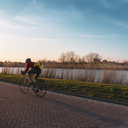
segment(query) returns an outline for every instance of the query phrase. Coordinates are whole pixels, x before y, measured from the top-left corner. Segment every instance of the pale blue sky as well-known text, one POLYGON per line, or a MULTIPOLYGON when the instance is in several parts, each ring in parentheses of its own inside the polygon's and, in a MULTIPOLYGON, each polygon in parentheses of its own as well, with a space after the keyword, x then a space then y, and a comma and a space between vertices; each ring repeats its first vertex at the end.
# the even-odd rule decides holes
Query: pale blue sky
POLYGON ((108 59, 112 61, 121 61, 128 60, 128 0, 0 0, 0 60, 5 61, 5 60, 18 61, 24 61, 28 57, 32 58, 33 61, 46 58, 52 60, 57 60, 61 53, 69 51, 74 51, 76 55, 84 56, 90 53, 90 52, 97 53, 102 56, 103 59, 108 59))

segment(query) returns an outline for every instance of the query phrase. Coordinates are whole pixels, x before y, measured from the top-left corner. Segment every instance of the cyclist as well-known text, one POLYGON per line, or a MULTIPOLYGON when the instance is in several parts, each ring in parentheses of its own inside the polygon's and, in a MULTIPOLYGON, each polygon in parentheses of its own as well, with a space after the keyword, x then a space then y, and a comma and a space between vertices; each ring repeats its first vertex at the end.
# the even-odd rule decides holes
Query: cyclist
POLYGON ((41 69, 40 69, 36 67, 34 67, 35 62, 32 62, 30 58, 27 58, 26 61, 26 67, 25 71, 21 71, 21 72, 23 75, 27 73, 30 80, 30 81, 29 85, 33 84, 31 77, 32 74, 35 74, 34 79, 34 84, 35 82, 34 86, 35 84, 34 88, 32 89, 37 92, 39 91, 37 90, 39 89, 34 89, 36 85, 36 88, 38 87, 37 86, 36 81, 39 76, 41 72, 41 69), (31 70, 28 69, 31 68, 31 70), (28 70, 29 70, 29 71, 28 72, 28 70))

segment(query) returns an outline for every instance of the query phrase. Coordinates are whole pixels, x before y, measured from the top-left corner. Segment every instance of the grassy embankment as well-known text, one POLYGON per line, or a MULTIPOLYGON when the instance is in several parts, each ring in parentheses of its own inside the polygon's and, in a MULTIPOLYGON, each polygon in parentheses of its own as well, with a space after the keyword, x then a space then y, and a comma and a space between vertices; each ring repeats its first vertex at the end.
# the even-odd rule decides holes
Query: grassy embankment
MULTIPOLYGON (((128 86, 121 85, 107 84, 101 83, 87 82, 71 80, 54 79, 48 78, 41 78, 39 79, 43 79, 47 85, 47 86, 49 89, 58 90, 74 93, 80 94, 87 95, 91 97, 95 97, 109 99, 117 101, 127 102, 128 104, 128 86)), ((24 76, 11 74, 1 73, 0 76, 0 80, 9 82, 18 84, 20 79, 24 77, 26 76, 24 76)))

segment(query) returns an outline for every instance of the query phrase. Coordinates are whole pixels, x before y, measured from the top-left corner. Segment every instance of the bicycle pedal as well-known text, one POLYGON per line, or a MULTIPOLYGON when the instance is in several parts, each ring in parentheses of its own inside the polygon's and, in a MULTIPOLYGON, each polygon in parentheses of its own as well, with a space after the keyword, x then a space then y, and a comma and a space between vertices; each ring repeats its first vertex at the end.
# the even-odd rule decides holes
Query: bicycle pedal
POLYGON ((31 87, 31 88, 34 92, 36 88, 31 87))

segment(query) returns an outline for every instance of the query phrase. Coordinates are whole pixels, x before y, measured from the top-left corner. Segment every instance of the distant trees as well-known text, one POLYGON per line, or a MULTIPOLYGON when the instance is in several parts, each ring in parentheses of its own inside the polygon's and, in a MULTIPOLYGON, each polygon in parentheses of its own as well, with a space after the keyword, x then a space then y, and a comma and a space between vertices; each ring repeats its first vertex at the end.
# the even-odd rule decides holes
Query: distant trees
POLYGON ((85 56, 86 61, 89 63, 94 62, 94 59, 102 59, 100 55, 97 53, 89 53, 89 54, 85 56))
POLYGON ((7 62, 7 60, 4 62, 0 61, 0 67, 24 67, 25 63, 17 62, 12 62, 8 60, 7 62))
POLYGON ((4 64, 1 60, 0 62, 0 66, 1 68, 4 64))
POLYGON ((66 53, 62 53, 59 58, 58 60, 62 63, 75 63, 76 61, 76 55, 73 51, 69 52, 69 51, 66 53))
POLYGON ((125 64, 128 64, 128 61, 126 60, 121 63, 125 64))
POLYGON ((66 61, 66 57, 65 53, 62 53, 59 58, 58 60, 62 63, 65 63, 66 61))
POLYGON ((80 64, 88 62, 89 63, 90 63, 94 61, 94 59, 101 59, 101 56, 97 53, 89 53, 88 55, 81 57, 78 55, 76 55, 73 51, 69 51, 66 53, 62 53, 59 58, 58 61, 62 63, 82 63, 80 64))

